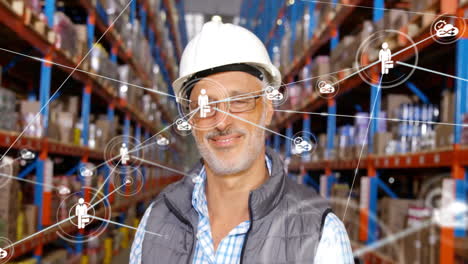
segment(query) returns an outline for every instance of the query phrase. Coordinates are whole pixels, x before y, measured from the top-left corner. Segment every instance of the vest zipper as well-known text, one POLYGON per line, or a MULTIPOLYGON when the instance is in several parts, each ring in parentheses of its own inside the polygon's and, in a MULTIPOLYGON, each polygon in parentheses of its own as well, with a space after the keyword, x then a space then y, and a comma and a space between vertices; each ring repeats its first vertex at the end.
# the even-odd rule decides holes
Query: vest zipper
POLYGON ((253 216, 251 206, 251 202, 252 192, 250 192, 249 195, 249 199, 248 201, 250 218, 250 224, 245 236, 244 243, 243 241, 243 246, 241 251, 240 264, 242 264, 244 259, 244 255, 247 242, 250 231, 252 229, 253 223, 253 216))
POLYGON ((177 208, 176 208, 166 199, 164 199, 166 204, 170 210, 172 210, 177 217, 178 218, 184 223, 191 228, 192 232, 192 243, 190 252, 188 260, 188 264, 192 263, 193 261, 193 256, 192 256, 194 248, 195 240, 196 239, 193 224, 185 218, 182 215, 177 208))

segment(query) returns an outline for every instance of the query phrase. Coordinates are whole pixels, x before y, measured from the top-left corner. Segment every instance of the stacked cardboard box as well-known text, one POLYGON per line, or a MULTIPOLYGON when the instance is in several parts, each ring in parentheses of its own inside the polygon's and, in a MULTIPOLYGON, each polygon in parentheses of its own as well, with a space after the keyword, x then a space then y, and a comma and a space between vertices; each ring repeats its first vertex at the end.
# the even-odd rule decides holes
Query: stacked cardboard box
POLYGON ((16 240, 17 234, 17 219, 19 212, 18 196, 19 190, 19 185, 17 181, 12 180, 8 180, 1 185, 3 185, 2 190, 0 193, 0 237, 5 237, 11 240, 16 240))
POLYGON ((76 56, 82 54, 77 54, 78 49, 79 45, 77 32, 73 23, 64 13, 60 12, 56 12, 54 16, 54 25, 53 29, 56 34, 56 48, 60 50, 66 54, 69 58, 73 58, 76 56))
POLYGON ((440 105, 440 120, 441 122, 452 123, 454 122, 454 118, 455 116, 454 112, 455 98, 455 94, 449 90, 445 90, 442 95, 442 97, 440 105))
MULTIPOLYGON (((386 197, 379 201, 378 207, 379 213, 379 218, 382 224, 382 237, 386 237, 402 231, 408 227, 409 209, 413 207, 417 207, 420 208, 422 204, 422 200, 404 199, 392 199, 386 197)), ((382 248, 381 251, 384 254, 395 260, 399 260, 403 258, 404 254, 403 248, 405 248, 406 244, 405 240, 399 240, 382 248)), ((404 262, 407 263, 414 263, 412 262, 404 262)))
POLYGON ((280 62, 281 60, 280 67, 280 71, 283 73, 288 70, 291 64, 292 55, 291 52, 292 52, 291 47, 291 31, 289 26, 289 22, 285 21, 282 22, 285 23, 285 31, 283 37, 281 41, 280 54, 280 62))
POLYGON ((52 252, 51 252, 46 255, 41 259, 41 263, 46 264, 64 264, 68 263, 68 258, 67 260, 68 255, 66 250, 56 250, 52 252))
MULTIPOLYGON (((13 131, 17 130, 18 114, 16 111, 16 97, 15 93, 5 88, 0 87, 0 130, 4 130, 13 131)), ((0 70, 1 72, 1 67, 0 70)))
POLYGON ((43 137, 43 128, 41 115, 36 116, 40 111, 40 103, 37 101, 21 101, 20 108, 21 119, 20 121, 22 130, 24 128, 24 135, 28 136, 37 137, 43 137))
POLYGON ((462 131, 461 144, 468 145, 468 114, 464 114, 462 118, 462 123, 466 125, 462 128, 462 131))
POLYGON ((349 35, 344 37, 331 53, 331 63, 332 67, 331 71, 335 72, 336 71, 340 71, 346 68, 351 68, 356 58, 356 54, 358 50, 360 44, 358 36, 349 35))
POLYGON ((74 135, 74 131, 76 127, 78 118, 79 107, 78 105, 80 100, 78 96, 63 96, 58 99, 51 102, 50 105, 50 113, 48 131, 48 137, 56 140, 60 142, 69 144, 74 141, 73 139, 74 135))

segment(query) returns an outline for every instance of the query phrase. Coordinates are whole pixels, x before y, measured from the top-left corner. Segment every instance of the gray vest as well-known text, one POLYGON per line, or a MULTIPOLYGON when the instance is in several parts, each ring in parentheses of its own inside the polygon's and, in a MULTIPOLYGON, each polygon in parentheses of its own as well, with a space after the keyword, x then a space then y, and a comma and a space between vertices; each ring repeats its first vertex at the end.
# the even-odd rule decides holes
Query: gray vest
MULTIPOLYGON (((272 162, 271 174, 268 180, 257 189, 250 192, 249 205, 251 225, 245 239, 242 251, 241 263, 246 264, 256 263, 275 264, 312 264, 320 238, 325 217, 330 211, 328 204, 313 190, 303 185, 294 182, 288 178, 283 162, 278 154, 267 148, 267 154, 272 162)), ((166 264, 192 263, 195 247, 198 222, 198 216, 191 203, 194 184, 189 177, 185 177, 179 181, 167 187, 156 199, 146 226, 146 230, 156 233, 165 234, 167 239, 146 233, 144 237, 142 252, 142 264, 166 264)), ((197 174, 202 167, 201 164, 191 172, 197 174)))

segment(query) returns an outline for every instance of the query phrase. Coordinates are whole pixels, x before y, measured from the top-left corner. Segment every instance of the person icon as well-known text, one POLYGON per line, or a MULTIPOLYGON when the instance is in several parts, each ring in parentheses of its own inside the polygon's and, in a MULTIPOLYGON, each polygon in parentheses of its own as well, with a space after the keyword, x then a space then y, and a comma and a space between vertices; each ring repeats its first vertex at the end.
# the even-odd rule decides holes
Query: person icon
POLYGON ((83 198, 79 198, 78 203, 76 206, 75 211, 75 213, 78 218, 78 229, 84 229, 86 224, 90 222, 89 216, 87 212, 88 212, 88 205, 85 203, 83 198))
POLYGON ((4 259, 8 256, 8 252, 2 248, 0 248, 0 259, 4 259))
POLYGON ((390 68, 393 68, 393 62, 391 59, 392 56, 391 51, 388 47, 388 43, 386 42, 385 41, 382 45, 382 48, 379 53, 379 60, 381 63, 381 73, 384 74, 388 74, 390 68))
POLYGON ((200 108, 200 117, 202 118, 206 118, 207 115, 206 114, 210 112, 211 112, 210 106, 208 105, 209 103, 208 95, 206 95, 206 91, 205 89, 201 89, 201 93, 198 97, 198 105, 200 108))
POLYGON ((128 162, 130 158, 128 154, 128 149, 126 145, 126 143, 122 143, 122 145, 120 149, 120 151, 121 161, 123 165, 127 165, 127 161, 128 162))

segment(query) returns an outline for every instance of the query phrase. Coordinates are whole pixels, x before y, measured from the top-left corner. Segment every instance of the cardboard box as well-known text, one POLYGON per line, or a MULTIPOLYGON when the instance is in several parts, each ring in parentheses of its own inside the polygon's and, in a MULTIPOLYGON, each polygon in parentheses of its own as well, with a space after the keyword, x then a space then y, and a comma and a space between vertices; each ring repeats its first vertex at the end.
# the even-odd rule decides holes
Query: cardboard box
POLYGON ((385 151, 387 145, 392 139, 392 133, 388 132, 381 132, 375 134, 374 137, 373 154, 378 155, 384 155, 386 154, 385 151))
POLYGON ((64 264, 68 263, 67 260, 67 251, 65 250, 57 250, 48 254, 42 258, 41 263, 46 264, 64 264))
POLYGON ((406 227, 407 218, 408 212, 408 208, 412 205, 416 205, 422 201, 410 199, 393 199, 386 197, 380 201, 378 206, 382 221, 386 224, 390 232, 396 232, 400 231, 406 227))
POLYGON ((70 143, 72 140, 74 124, 75 124, 75 118, 73 113, 69 112, 59 112, 58 115, 58 119, 59 129, 58 127, 59 140, 64 143, 70 143))
POLYGON ((453 126, 439 124, 435 126, 436 142, 436 148, 441 148, 450 147, 453 143, 454 137, 454 133, 453 135, 454 130, 453 126))
POLYGON ((443 92, 441 101, 440 106, 440 120, 441 122, 452 123, 454 122, 455 96, 456 95, 452 92, 447 90, 443 92))
POLYGON ((18 182, 10 179, 9 181, 3 183, 2 191, 0 193, 0 237, 16 238, 17 230, 17 219, 19 211, 18 197, 19 187, 18 182))
POLYGON ((383 108, 387 114, 389 118, 398 118, 398 114, 396 111, 399 107, 400 105, 405 104, 411 104, 412 102, 411 98, 409 96, 401 94, 390 94, 385 97, 383 104, 383 108))
POLYGON ((24 206, 25 224, 24 233, 25 237, 32 234, 36 232, 37 220, 38 215, 38 211, 36 206, 31 204, 28 204, 24 206))
POLYGON ((110 132, 112 124, 109 121, 105 120, 97 120, 96 123, 96 148, 100 149, 104 149, 106 145, 110 138, 111 132, 110 132))
POLYGON ((79 115, 80 113, 81 106, 80 105, 80 97, 78 96, 69 96, 67 99, 66 105, 67 107, 64 111, 72 113, 75 117, 79 115))
POLYGON ((25 131, 25 135, 29 136, 38 137, 42 137, 43 133, 42 124, 42 120, 41 116, 36 117, 37 113, 39 113, 40 109, 40 103, 37 101, 21 101, 20 105, 21 121, 21 127, 24 128, 30 123, 29 127, 25 131))

